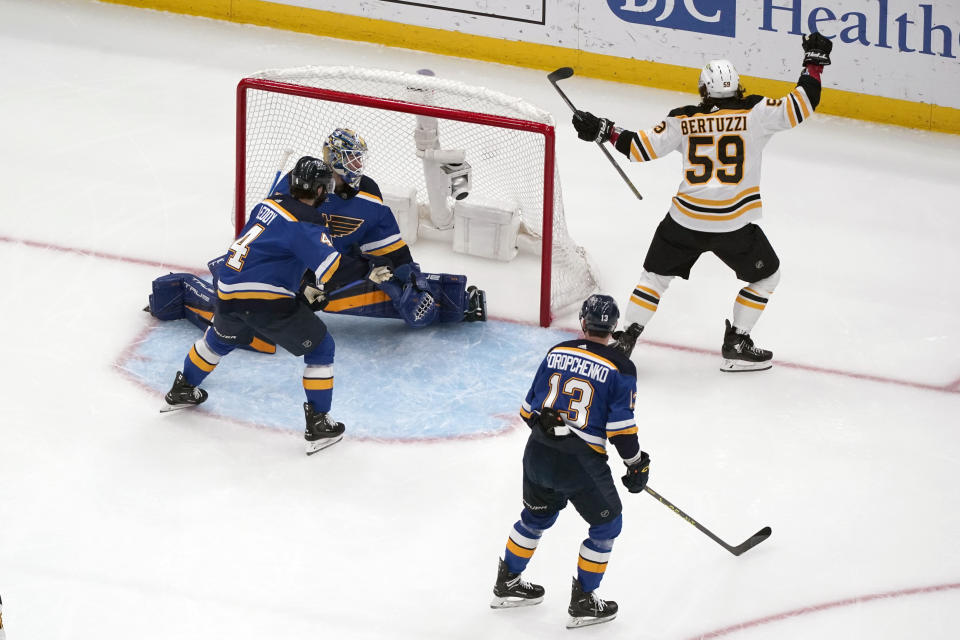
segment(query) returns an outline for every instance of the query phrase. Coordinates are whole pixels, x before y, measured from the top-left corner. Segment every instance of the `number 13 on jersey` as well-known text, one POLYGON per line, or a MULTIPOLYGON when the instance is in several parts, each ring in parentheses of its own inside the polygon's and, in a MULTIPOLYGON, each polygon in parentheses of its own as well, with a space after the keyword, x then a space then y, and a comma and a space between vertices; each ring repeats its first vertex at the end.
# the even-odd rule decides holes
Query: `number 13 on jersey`
POLYGON ((544 407, 553 407, 561 392, 565 395, 570 396, 567 409, 559 411, 564 414, 568 425, 583 429, 588 421, 590 408, 594 395, 594 389, 588 381, 579 378, 571 377, 562 383, 563 376, 559 373, 553 373, 548 380, 549 392, 543 403, 544 407))

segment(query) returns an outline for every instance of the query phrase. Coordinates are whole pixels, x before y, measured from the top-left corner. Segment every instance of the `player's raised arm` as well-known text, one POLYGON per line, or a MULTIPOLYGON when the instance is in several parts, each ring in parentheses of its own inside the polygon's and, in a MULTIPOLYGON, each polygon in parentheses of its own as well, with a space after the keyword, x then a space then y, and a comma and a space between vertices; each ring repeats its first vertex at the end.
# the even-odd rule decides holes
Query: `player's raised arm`
POLYGON ((760 101, 753 109, 755 118, 761 122, 765 131, 774 132, 795 127, 808 119, 819 105, 821 97, 821 76, 824 66, 830 64, 830 53, 832 49, 832 42, 821 34, 816 32, 802 37, 802 45, 804 53, 803 70, 794 89, 783 98, 760 101))
POLYGON ((591 113, 577 110, 573 116, 573 124, 581 140, 601 142, 610 142, 615 148, 634 162, 643 162, 656 159, 678 148, 681 140, 680 127, 671 116, 646 130, 632 131, 615 126, 613 121, 595 116, 591 113))

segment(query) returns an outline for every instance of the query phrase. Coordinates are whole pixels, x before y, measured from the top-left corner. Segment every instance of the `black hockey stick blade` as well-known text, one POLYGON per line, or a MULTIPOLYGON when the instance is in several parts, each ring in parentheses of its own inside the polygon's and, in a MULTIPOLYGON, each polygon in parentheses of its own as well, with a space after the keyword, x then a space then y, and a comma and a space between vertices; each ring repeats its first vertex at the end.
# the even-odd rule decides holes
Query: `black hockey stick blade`
POLYGON ((570 109, 575 112, 576 108, 557 83, 558 81, 572 77, 574 73, 572 67, 562 67, 548 74, 547 78, 560 96, 570 109))
POLYGON ((552 83, 565 79, 572 77, 574 74, 574 70, 570 67, 562 67, 548 74, 548 80, 552 83))
POLYGON ((721 539, 708 529, 695 520, 647 485, 644 490, 674 512, 683 519, 706 535, 735 556, 739 556, 764 541, 772 534, 772 530, 769 526, 762 529, 741 544, 733 547, 721 539))
POLYGON ((756 533, 743 543, 729 550, 736 556, 740 555, 759 544, 771 536, 772 532, 771 527, 767 526, 756 533))

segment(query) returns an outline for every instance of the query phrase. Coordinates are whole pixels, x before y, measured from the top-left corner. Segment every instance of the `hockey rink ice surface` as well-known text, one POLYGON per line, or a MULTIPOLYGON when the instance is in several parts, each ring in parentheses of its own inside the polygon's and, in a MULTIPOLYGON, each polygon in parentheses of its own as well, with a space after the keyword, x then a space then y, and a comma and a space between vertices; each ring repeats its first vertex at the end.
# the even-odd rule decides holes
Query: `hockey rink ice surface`
MULTIPOLYGON (((591 629, 564 630, 570 581, 586 526, 571 507, 545 536, 524 577, 546 586, 540 606, 495 612, 488 607, 499 553, 520 510, 520 459, 526 432, 516 411, 546 347, 573 334, 577 309, 567 310, 548 331, 536 327, 536 261, 522 257, 509 265, 468 258, 419 242, 411 250, 426 270, 463 273, 488 293, 491 322, 411 331, 394 321, 333 318, 329 323, 337 345, 334 415, 348 425, 345 441, 313 457, 303 455, 300 363, 288 355, 231 354, 206 382, 211 401, 198 411, 158 415, 159 402, 197 331, 185 322, 158 323, 142 312, 152 279, 169 271, 200 270, 231 241, 235 87, 240 78, 259 69, 321 64, 421 70, 520 96, 555 113, 563 194, 570 233, 590 253, 605 291, 625 304, 649 241, 680 179, 678 156, 625 169, 645 197, 638 203, 595 146, 577 141, 565 106, 539 71, 84 1, 0 0, 0 169, 4 197, 0 215, 2 382, 0 389, 0 594, 8 640, 334 639, 549 639, 573 635, 612 639, 956 638, 960 627, 960 491, 960 250, 960 138, 820 115, 771 141, 765 155, 763 226, 781 258, 783 279, 752 336, 776 355, 770 372, 730 375, 719 372, 723 322, 741 285, 713 255, 701 258, 690 281, 674 281, 636 351, 640 442, 652 458, 650 486, 733 545, 768 525, 773 537, 736 558, 649 496, 623 493, 625 522, 599 593, 621 605, 617 620, 591 629)), ((630 128, 650 127, 674 107, 697 100, 692 70, 689 95, 573 77, 562 85, 574 103, 630 128)), ((801 57, 797 49, 784 52, 786 81, 794 79, 801 57)), ((832 100, 828 67, 823 102, 832 100)))

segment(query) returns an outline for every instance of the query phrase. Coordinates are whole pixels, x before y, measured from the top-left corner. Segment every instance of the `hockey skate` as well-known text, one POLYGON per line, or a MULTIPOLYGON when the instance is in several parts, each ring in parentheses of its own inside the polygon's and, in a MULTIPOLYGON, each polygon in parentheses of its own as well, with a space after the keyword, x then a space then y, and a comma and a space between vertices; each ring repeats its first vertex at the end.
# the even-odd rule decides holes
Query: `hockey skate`
POLYGON ((616 331, 611 334, 614 339, 612 346, 616 349, 622 352, 629 358, 630 358, 638 338, 643 331, 644 327, 636 323, 632 323, 628 328, 622 331, 616 331))
POLYGON ((729 372, 752 371, 766 370, 772 368, 772 352, 768 350, 757 348, 748 334, 737 333, 735 329, 728 320, 725 320, 725 332, 722 350, 723 361, 721 371, 729 372))
POLYGON ((486 322, 486 300, 485 291, 481 290, 474 286, 469 286, 466 291, 468 295, 468 308, 463 317, 463 322, 486 322))
POLYGON ((543 601, 545 591, 542 586, 529 583, 523 580, 520 573, 511 573, 503 560, 499 559, 497 579, 493 589, 494 597, 489 606, 494 609, 527 606, 538 604, 543 601))
POLYGON ((175 378, 172 388, 166 394, 164 398, 165 402, 160 408, 160 412, 167 412, 196 406, 204 402, 208 397, 208 393, 201 388, 188 384, 182 372, 178 371, 175 378))
POLYGON ((577 577, 573 578, 570 603, 568 610, 570 617, 567 623, 567 628, 575 628, 603 623, 611 621, 616 617, 619 608, 615 601, 605 601, 597 596, 595 592, 584 593, 577 577))
POLYGON ((306 421, 306 427, 304 435, 306 442, 306 454, 311 455, 337 443, 342 439, 345 428, 342 423, 333 421, 326 412, 315 412, 310 403, 304 403, 304 409, 306 421))

